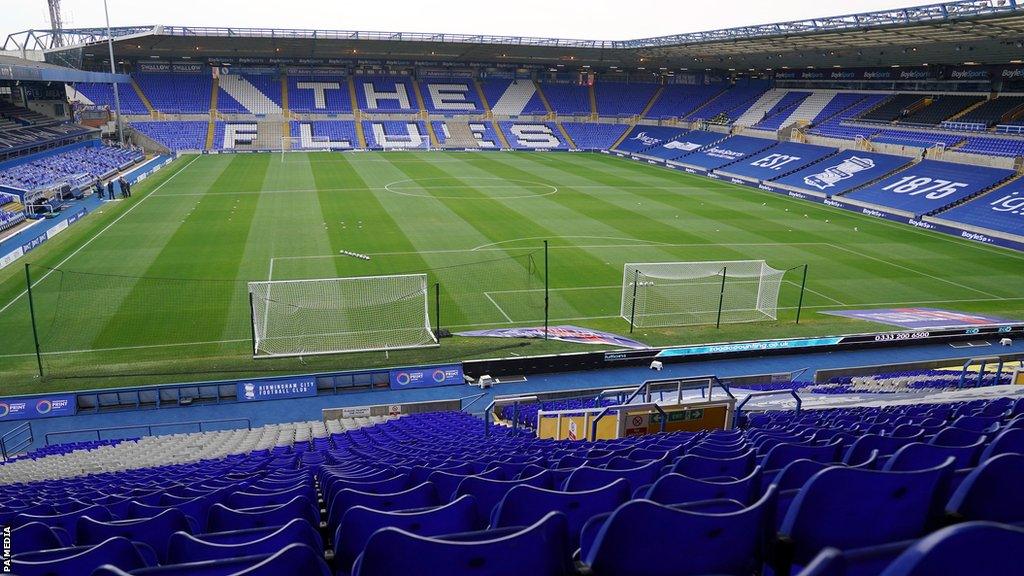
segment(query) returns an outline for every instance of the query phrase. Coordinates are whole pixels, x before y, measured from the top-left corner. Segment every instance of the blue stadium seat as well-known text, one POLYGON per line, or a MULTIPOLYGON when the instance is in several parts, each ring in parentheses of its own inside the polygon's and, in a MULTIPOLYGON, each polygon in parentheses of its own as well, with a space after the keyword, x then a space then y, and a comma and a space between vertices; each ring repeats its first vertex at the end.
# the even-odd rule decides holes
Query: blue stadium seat
POLYGON ((746 505, 752 503, 761 493, 761 475, 760 468, 756 468, 753 472, 745 478, 733 481, 702 480, 677 474, 670 474, 663 476, 653 483, 644 493, 636 496, 663 504, 676 504, 695 501, 719 499, 729 499, 738 501, 746 505))
POLYGON ((336 529, 346 512, 354 506, 363 506, 375 510, 386 511, 409 510, 436 506, 441 503, 435 486, 430 482, 426 482, 401 492, 382 494, 367 493, 349 489, 343 489, 335 496, 328 513, 328 525, 331 530, 336 529))
POLYGON ((233 509, 218 503, 213 505, 209 511, 207 525, 208 531, 221 531, 283 525, 293 519, 298 518, 304 519, 312 525, 318 526, 320 521, 319 512, 306 496, 296 496, 286 503, 275 506, 266 506, 243 509, 233 509))
POLYGON ((461 576, 473 574, 486 574, 490 576, 567 576, 574 572, 568 546, 567 525, 565 517, 561 513, 553 512, 527 528, 502 529, 452 535, 441 538, 422 537, 396 528, 385 528, 377 531, 370 538, 363 553, 358 559, 352 572, 356 576, 388 576, 400 574, 404 576, 461 576))
POLYGON ((130 500, 123 519, 141 519, 155 516, 167 509, 174 508, 184 513, 190 524, 194 533, 200 533, 206 524, 208 511, 213 502, 207 497, 200 497, 173 504, 154 506, 140 503, 134 500, 130 500))
POLYGON ((304 544, 315 550, 323 550, 323 544, 319 533, 304 519, 296 519, 282 526, 271 528, 261 528, 194 536, 184 532, 177 532, 169 537, 167 563, 182 563, 222 559, 259 554, 272 554, 292 543, 304 544), (232 542, 224 542, 228 539, 236 540, 232 542))
POLYGON ((476 502, 481 528, 486 527, 490 519, 492 510, 503 499, 510 489, 519 485, 524 485, 542 488, 551 488, 551 476, 546 470, 535 475, 525 479, 505 481, 488 479, 470 475, 461 482, 455 494, 456 498, 465 495, 472 495, 476 502))
POLYGON ((316 494, 311 484, 295 486, 294 488, 278 491, 262 492, 258 486, 253 486, 241 491, 234 492, 228 496, 224 504, 235 509, 278 505, 286 503, 296 496, 304 496, 312 502, 316 500, 316 494))
POLYGON ((76 534, 76 528, 81 518, 88 516, 94 520, 103 521, 111 520, 112 516, 107 508, 100 506, 92 506, 64 514, 48 515, 19 514, 12 519, 11 525, 15 527, 32 522, 39 522, 52 527, 61 528, 74 538, 76 534))
POLYGON ((838 462, 839 456, 840 442, 836 442, 824 445, 816 445, 785 443, 779 444, 770 449, 761 462, 762 469, 768 471, 781 469, 792 462, 798 460, 810 460, 820 462, 838 462))
POLYGON ((881 463, 898 450, 907 444, 919 441, 921 437, 898 437, 884 436, 880 434, 864 434, 857 439, 844 455, 843 462, 851 466, 863 463, 871 457, 872 452, 877 452, 877 458, 881 463))
POLYGON ((738 479, 747 477, 754 470, 756 453, 753 448, 736 457, 726 459, 705 457, 688 454, 682 457, 671 467, 670 472, 694 478, 704 479, 709 478, 727 478, 738 479))
POLYGON ((935 513, 933 506, 936 493, 952 472, 952 458, 942 466, 914 472, 884 472, 844 467, 828 468, 814 475, 798 493, 781 525, 778 547, 773 563, 778 574, 788 574, 792 565, 807 565, 823 548, 830 547, 847 550, 905 540, 923 535, 935 513))
POLYGON ((1007 575, 1020 572, 1020 551, 1024 545, 1024 529, 988 522, 969 522, 940 530, 924 538, 909 548, 882 572, 880 576, 924 576, 1007 575))
POLYGON ((394 512, 380 511, 360 506, 351 507, 343 517, 334 535, 335 564, 339 575, 348 574, 357 558, 362 552, 370 538, 377 530, 388 527, 397 528, 412 534, 429 537, 473 531, 478 524, 478 510, 473 496, 461 496, 449 504, 432 508, 394 512))
POLYGON ((579 544, 579 536, 584 524, 593 516, 610 512, 629 499, 629 486, 627 481, 619 479, 601 488, 588 491, 564 492, 523 485, 513 487, 494 509, 491 528, 504 528, 530 525, 538 521, 549 512, 556 511, 563 513, 566 518, 571 549, 576 549, 579 544))
POLYGON ((654 461, 631 469, 611 470, 586 466, 578 468, 572 472, 566 480, 562 489, 566 491, 580 491, 591 490, 602 487, 620 478, 627 480, 630 484, 631 490, 652 483, 659 474, 664 465, 664 461, 654 461))
POLYGON ((986 433, 968 430, 955 427, 945 427, 934 435, 928 443, 945 446, 968 446, 987 439, 986 433))
POLYGON ((81 546, 15 554, 12 560, 12 566, 14 573, 20 576, 79 576, 91 574, 95 569, 104 564, 113 564, 128 570, 150 566, 145 554, 139 551, 139 545, 134 544, 125 538, 114 537, 92 546, 81 546))
POLYGON ((91 574, 93 576, 280 576, 286 574, 292 574, 306 576, 332 576, 329 568, 319 553, 303 544, 294 543, 271 555, 252 555, 227 559, 168 565, 126 571, 112 565, 106 565, 91 574))
POLYGON ((11 534, 11 542, 16 543, 18 552, 30 552, 67 547, 72 545, 70 535, 61 527, 51 527, 39 522, 31 522, 12 529, 11 534))
POLYGON ((886 463, 884 470, 893 471, 910 471, 931 468, 940 465, 950 457, 954 458, 954 468, 959 469, 972 467, 977 463, 979 454, 984 447, 983 443, 980 439, 977 443, 966 446, 942 446, 917 442, 905 445, 896 452, 886 463))
POLYGON ((769 513, 773 507, 774 489, 769 489, 759 501, 750 507, 731 513, 703 513, 666 506, 645 500, 634 500, 619 507, 604 524, 583 560, 596 576, 610 575, 621 576, 681 576, 715 574, 748 574, 758 570, 764 557, 769 513))
POLYGON ((442 500, 447 501, 451 500, 462 481, 471 476, 501 480, 505 479, 504 471, 496 469, 491 469, 475 474, 459 474, 440 471, 432 473, 428 477, 428 481, 434 485, 438 495, 442 500))
POLYGON ((947 508, 949 513, 961 519, 1007 522, 1024 522, 1024 493, 1020 488, 1024 481, 1024 454, 1002 454, 989 459, 970 472, 951 497, 947 508))
POLYGON ((180 510, 168 509, 151 518, 126 520, 99 521, 86 516, 77 523, 76 542, 80 544, 98 544, 111 538, 122 537, 134 542, 141 542, 147 544, 154 550, 159 561, 166 561, 168 538, 175 532, 181 531, 190 532, 191 527, 186 517, 180 510))
POLYGON ((979 461, 984 462, 990 458, 1002 454, 1014 453, 1017 454, 1024 454, 1024 428, 1010 428, 998 434, 985 448, 980 457, 979 461))

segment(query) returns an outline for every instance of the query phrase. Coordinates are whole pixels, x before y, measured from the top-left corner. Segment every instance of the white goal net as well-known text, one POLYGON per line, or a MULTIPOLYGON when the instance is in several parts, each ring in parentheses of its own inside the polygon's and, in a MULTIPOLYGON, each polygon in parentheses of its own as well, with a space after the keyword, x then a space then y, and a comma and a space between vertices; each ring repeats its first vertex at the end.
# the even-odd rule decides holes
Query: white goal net
POLYGON ((633 263, 624 265, 620 315, 635 327, 661 327, 761 321, 776 319, 779 294, 785 272, 770 267, 762 260, 750 261, 719 261, 651 263, 633 263))
POLYGON ((251 303, 255 357, 299 356, 351 352, 391 350, 437 346, 437 339, 430 326, 427 276, 423 274, 254 282, 248 284, 251 303))

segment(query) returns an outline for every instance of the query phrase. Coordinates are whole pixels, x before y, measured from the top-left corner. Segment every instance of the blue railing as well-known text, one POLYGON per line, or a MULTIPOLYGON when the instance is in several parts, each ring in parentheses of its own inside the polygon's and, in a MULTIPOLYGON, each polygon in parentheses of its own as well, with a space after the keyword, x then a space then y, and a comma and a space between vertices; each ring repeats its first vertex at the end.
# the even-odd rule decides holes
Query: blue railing
MULTIPOLYGON (((195 426, 197 432, 205 432, 204 426, 212 424, 237 423, 243 423, 246 429, 252 429, 251 419, 247 418, 232 418, 224 419, 159 423, 96 428, 91 428, 50 432, 45 435, 45 446, 51 445, 51 437, 57 437, 67 435, 86 434, 90 435, 95 434, 95 440, 103 440, 103 432, 145 430, 140 436, 153 436, 153 429, 169 428, 185 426, 195 426)), ((229 428, 240 428, 243 426, 234 426, 229 428)))
POLYGON ((34 441, 34 437, 31 422, 24 422, 0 436, 0 457, 2 461, 6 461, 27 449, 34 441))
POLYGON ((754 392, 749 394, 740 401, 736 406, 733 417, 733 425, 734 429, 738 425, 743 408, 752 398, 780 395, 790 395, 796 400, 796 407, 795 411, 799 414, 802 406, 802 401, 796 389, 786 389, 782 390, 778 390, 758 392, 754 392))

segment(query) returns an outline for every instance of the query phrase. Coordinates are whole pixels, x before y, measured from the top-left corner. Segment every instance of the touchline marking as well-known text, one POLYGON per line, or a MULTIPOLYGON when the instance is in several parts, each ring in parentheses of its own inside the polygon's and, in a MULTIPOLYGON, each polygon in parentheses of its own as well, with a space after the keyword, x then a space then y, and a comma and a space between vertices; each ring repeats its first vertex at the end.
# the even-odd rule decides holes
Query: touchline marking
MULTIPOLYGON (((252 190, 230 191, 198 193, 192 192, 176 192, 161 194, 160 198, 167 198, 197 196, 215 196, 279 194, 335 192, 394 191, 382 186, 364 186, 360 187, 353 187, 284 189, 264 190, 252 190)), ((705 193, 703 189, 688 186, 628 185, 590 184, 586 185, 563 185, 567 189, 624 190, 646 190, 668 192, 682 192, 705 193)), ((521 188, 521 186, 489 186, 485 185, 472 187, 485 189, 498 188, 521 188)), ((462 189, 470 186, 446 187, 429 185, 422 188, 429 189, 446 189, 455 188, 462 189)), ((418 197, 430 197, 423 195, 411 195, 418 197)), ((530 198, 542 195, 529 195, 530 198)), ((706 193, 710 196, 717 193, 706 193)))
MULTIPOLYGON (((161 188, 187 169, 187 168, 201 156, 197 155, 160 184, 150 193, 131 206, 106 226, 90 238, 86 240, 83 244, 54 266, 49 271, 36 281, 32 283, 33 288, 46 279, 54 270, 59 268, 79 253, 144 202, 155 195, 161 188)), ((17 301, 27 294, 27 290, 24 290, 6 305, 0 309, 0 315, 9 308, 17 301)))
MULTIPOLYGON (((559 245, 549 246, 549 250, 565 250, 599 248, 653 248, 676 247, 719 247, 742 246, 782 246, 786 247, 799 246, 830 246, 830 244, 822 242, 792 243, 727 243, 723 244, 711 243, 698 243, 612 244, 578 245, 559 245)), ((498 251, 507 252, 511 250, 526 250, 537 251, 542 247, 503 248, 499 247, 485 248, 478 247, 470 249, 448 249, 368 253, 367 255, 376 257, 387 256, 425 254, 439 254, 468 253, 476 251, 498 251)), ((335 254, 319 255, 280 256, 273 259, 282 260, 326 259, 333 258, 347 258, 347 256, 335 254)), ((651 241, 637 240, 637 242, 653 242, 651 241)))
POLYGON ((1001 298, 999 295, 991 293, 953 281, 916 270, 912 268, 880 258, 868 255, 858 251, 841 246, 836 245, 832 245, 833 247, 861 257, 873 260, 911 272, 959 287, 992 297, 997 299, 1001 298))
MULTIPOLYGON (((833 309, 839 307, 847 308, 852 307, 898 306, 915 305, 1015 301, 1024 301, 1024 297, 1010 297, 1006 298, 989 298, 917 301, 903 302, 885 302, 846 304, 841 306, 829 305, 803 305, 803 310, 816 309, 833 309)), ((43 352, 42 355, 76 354, 170 347, 179 347, 250 342, 250 338, 163 344, 64 351, 43 352)), ((543 321, 542 319, 532 320, 462 324, 447 325, 453 328, 467 328, 506 325, 510 323, 515 324, 525 324, 543 321)), ((621 315, 602 315, 598 316, 584 316, 551 318, 549 322, 560 322, 611 319, 621 318, 621 315)), ((35 353, 0 354, 0 358, 34 357, 35 353)), ((796 305, 786 307, 778 307, 779 310, 797 310, 796 305)), ((580 287, 584 289, 589 287, 580 287)), ((504 316, 509 317, 502 312, 504 316)))
POLYGON ((484 292, 484 294, 487 298, 498 310, 506 319, 510 323, 515 323, 509 316, 498 304, 491 296, 489 292, 484 292))

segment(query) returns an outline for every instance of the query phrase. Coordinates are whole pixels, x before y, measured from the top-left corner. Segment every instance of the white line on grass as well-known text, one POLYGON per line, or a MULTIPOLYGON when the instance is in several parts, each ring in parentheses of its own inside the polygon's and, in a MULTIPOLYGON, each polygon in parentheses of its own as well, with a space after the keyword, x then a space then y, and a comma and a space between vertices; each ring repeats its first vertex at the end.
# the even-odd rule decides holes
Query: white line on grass
POLYGON ((511 318, 498 304, 491 296, 489 292, 483 292, 486 297, 498 310, 506 319, 510 323, 515 322, 511 318))
MULTIPOLYGON (((782 246, 789 247, 812 246, 831 246, 831 244, 822 242, 791 243, 786 242, 768 243, 693 243, 621 244, 571 245, 559 245, 549 246, 549 250, 562 250, 604 248, 659 248, 682 247, 721 247, 744 246, 782 246)), ((510 248, 495 247, 491 248, 452 249, 403 251, 368 253, 367 255, 376 257, 387 256, 424 254, 445 254, 496 251, 506 252, 510 250, 539 250, 540 246, 534 247, 510 248)), ((326 254, 328 255, 307 255, 274 257, 275 260, 295 260, 316 259, 349 258, 344 255, 326 254)), ((648 241, 637 240, 637 242, 650 242, 648 241)))
POLYGON ((937 276, 932 275, 885 259, 876 257, 845 247, 837 245, 831 245, 835 248, 860 257, 869 259, 895 267, 955 286, 989 296, 993 298, 1000 299, 999 295, 995 294, 969 286, 937 276))
MULTIPOLYGON (((805 290, 810 293, 815 294, 833 302, 841 306, 846 306, 846 304, 836 299, 826 295, 825 294, 805 286, 805 290)), ((800 287, 800 284, 789 280, 783 280, 787 283, 796 287, 800 287)))
MULTIPOLYGON (((51 268, 52 269, 40 278, 32 283, 33 288, 43 281, 57 269, 79 253, 144 202, 155 195, 161 188, 172 180, 190 166, 193 162, 201 156, 197 155, 173 174, 161 183, 150 193, 128 208, 121 214, 101 230, 87 240, 70 254, 51 268)), ((0 315, 9 308, 17 301, 27 294, 27 290, 25 290, 0 309, 0 315)))

